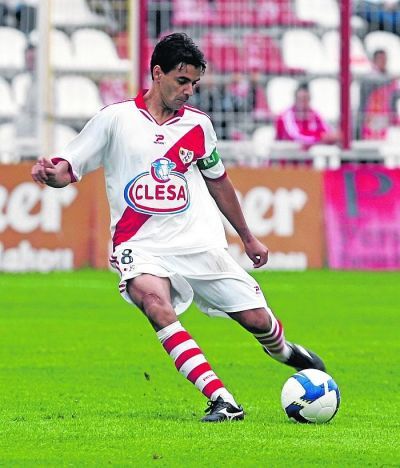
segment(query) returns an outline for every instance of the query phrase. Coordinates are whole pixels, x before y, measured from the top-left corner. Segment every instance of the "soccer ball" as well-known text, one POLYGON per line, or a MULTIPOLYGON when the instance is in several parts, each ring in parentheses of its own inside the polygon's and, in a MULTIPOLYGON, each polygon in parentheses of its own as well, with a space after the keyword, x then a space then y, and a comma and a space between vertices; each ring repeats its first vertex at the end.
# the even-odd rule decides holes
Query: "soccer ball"
POLYGON ((340 403, 340 393, 337 385, 331 376, 322 371, 314 369, 307 369, 299 372, 290 377, 283 386, 281 394, 281 403, 284 410, 291 421, 302 423, 325 423, 331 420, 335 415, 338 410, 340 403))

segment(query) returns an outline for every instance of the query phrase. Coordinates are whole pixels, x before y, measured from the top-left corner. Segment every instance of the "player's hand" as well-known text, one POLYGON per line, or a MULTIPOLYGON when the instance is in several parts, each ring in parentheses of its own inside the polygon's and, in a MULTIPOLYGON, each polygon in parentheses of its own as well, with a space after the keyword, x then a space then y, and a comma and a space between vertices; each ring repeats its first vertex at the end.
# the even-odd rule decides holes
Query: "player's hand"
POLYGON ((245 251, 248 256, 253 262, 253 268, 259 268, 267 263, 268 259, 268 252, 269 254, 268 248, 257 239, 254 237, 248 241, 244 242, 245 251))
POLYGON ((34 181, 40 184, 48 184, 50 185, 56 181, 56 167, 51 160, 41 157, 33 166, 31 171, 31 175, 34 181))

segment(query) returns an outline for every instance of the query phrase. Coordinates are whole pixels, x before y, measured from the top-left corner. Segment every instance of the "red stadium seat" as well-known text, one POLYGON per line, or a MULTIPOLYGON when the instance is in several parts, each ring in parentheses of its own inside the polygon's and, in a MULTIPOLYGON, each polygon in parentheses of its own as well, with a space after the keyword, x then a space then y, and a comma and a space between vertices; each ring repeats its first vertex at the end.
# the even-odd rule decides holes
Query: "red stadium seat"
POLYGON ((173 0, 173 17, 172 22, 174 26, 189 26, 194 24, 212 26, 229 26, 233 25, 254 27, 259 26, 288 25, 286 26, 310 26, 314 22, 300 20, 294 13, 291 0, 215 0, 211 2, 207 0, 173 0))
POLYGON ((227 36, 222 33, 210 32, 203 36, 201 40, 201 47, 207 59, 212 65, 215 70, 221 72, 234 72, 242 70, 243 66, 242 58, 241 56, 239 47, 227 36))
POLYGON ((203 25, 210 25, 214 24, 214 18, 213 9, 208 1, 209 0, 173 0, 173 13, 172 22, 174 26, 189 26, 194 24, 203 25))
POLYGON ((244 0, 216 0, 215 5, 214 24, 220 26, 238 25, 241 26, 253 26, 255 23, 256 12, 252 1, 244 0))
POLYGON ((244 36, 243 45, 244 51, 243 55, 245 67, 245 70, 263 72, 273 74, 287 74, 302 73, 304 70, 298 69, 290 68, 285 65, 282 56, 279 46, 270 36, 260 33, 250 33, 244 36))
POLYGON ((254 26, 261 26, 283 25, 290 26, 312 26, 314 22, 308 21, 304 21, 297 18, 292 8, 292 4, 291 0, 254 0, 255 19, 254 26))

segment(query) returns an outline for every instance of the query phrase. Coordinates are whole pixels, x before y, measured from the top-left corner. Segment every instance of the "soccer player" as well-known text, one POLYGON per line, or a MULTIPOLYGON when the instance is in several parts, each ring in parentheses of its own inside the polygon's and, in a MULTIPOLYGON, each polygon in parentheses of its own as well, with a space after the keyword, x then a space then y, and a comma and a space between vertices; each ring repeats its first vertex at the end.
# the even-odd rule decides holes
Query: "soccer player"
POLYGON ((120 274, 119 289, 124 299, 138 307, 147 317, 163 347, 173 360, 178 371, 198 388, 210 401, 203 422, 244 419, 244 411, 215 373, 197 344, 177 318, 194 301, 201 310, 210 315, 221 315, 233 319, 250 332, 272 358, 298 369, 310 368, 325 369, 322 360, 315 354, 285 340, 282 326, 269 308, 257 282, 235 262, 226 251, 227 243, 217 207, 236 229, 255 268, 262 267, 268 260, 268 249, 253 236, 246 223, 232 185, 216 148, 216 136, 208 115, 186 104, 207 66, 203 54, 186 34, 175 33, 162 38, 154 49, 151 60, 152 85, 149 90, 141 91, 134 100, 113 104, 98 112, 58 157, 52 159, 40 158, 32 169, 32 177, 36 182, 55 187, 62 187, 79 180, 87 173, 103 165, 111 214, 111 228, 114 250, 110 261, 120 274))

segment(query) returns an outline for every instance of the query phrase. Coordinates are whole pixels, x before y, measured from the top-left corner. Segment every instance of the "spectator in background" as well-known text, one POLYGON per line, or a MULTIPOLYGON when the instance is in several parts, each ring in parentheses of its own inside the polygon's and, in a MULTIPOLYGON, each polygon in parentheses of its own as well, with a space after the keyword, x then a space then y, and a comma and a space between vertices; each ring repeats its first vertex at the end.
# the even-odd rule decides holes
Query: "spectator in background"
POLYGON ((392 78, 387 70, 387 56, 386 51, 382 49, 377 49, 371 58, 373 71, 364 77, 360 85, 360 110, 358 118, 357 134, 357 138, 377 140, 385 139, 388 127, 395 124, 397 119, 396 104, 396 99, 399 97, 397 81, 392 78))
POLYGON ((195 88, 194 93, 191 99, 191 104, 195 107, 197 107, 209 115, 215 128, 218 138, 224 140, 229 138, 226 118, 227 116, 227 110, 225 107, 226 102, 225 95, 225 90, 224 85, 216 82, 215 76, 212 72, 212 64, 207 64, 207 73, 195 88))
POLYGON ((340 142, 340 137, 338 132, 332 130, 330 127, 316 111, 311 108, 310 103, 310 92, 307 84, 304 83, 299 85, 295 92, 295 100, 294 105, 282 113, 277 119, 275 124, 276 130, 276 140, 281 141, 294 141, 302 144, 303 148, 307 149, 314 144, 334 144, 340 142))
POLYGON ((385 50, 381 49, 377 49, 373 54, 372 61, 372 65, 374 74, 379 75, 377 76, 387 77, 388 72, 387 69, 387 55, 385 50))

